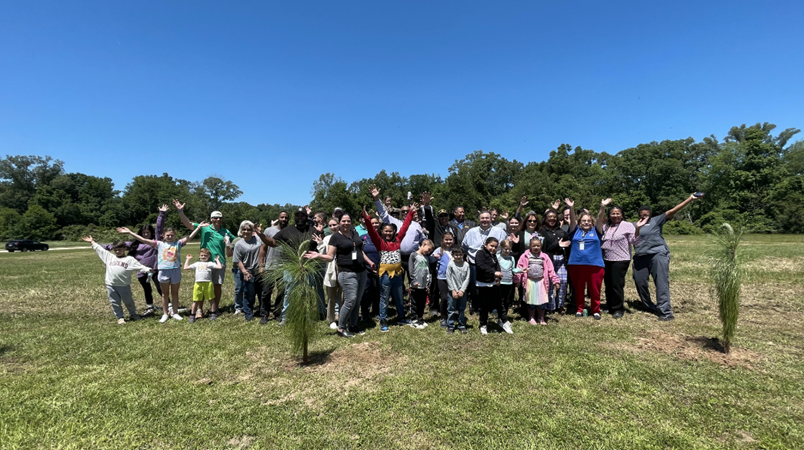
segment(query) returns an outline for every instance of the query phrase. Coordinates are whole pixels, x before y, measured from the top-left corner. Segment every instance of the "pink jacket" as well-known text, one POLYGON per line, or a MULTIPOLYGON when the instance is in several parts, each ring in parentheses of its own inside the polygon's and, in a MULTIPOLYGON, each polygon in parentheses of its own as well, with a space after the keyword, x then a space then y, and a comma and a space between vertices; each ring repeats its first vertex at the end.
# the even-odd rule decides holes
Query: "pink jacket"
MULTIPOLYGON (((543 252, 541 254, 543 259, 544 271, 544 276, 543 281, 545 285, 545 289, 549 292, 551 282, 554 284, 560 283, 560 279, 556 274, 550 256, 543 252)), ((514 275, 514 284, 520 284, 524 287, 526 285, 529 262, 528 257, 530 253, 530 250, 526 250, 520 257, 517 263, 517 268, 524 270, 520 273, 514 275)))

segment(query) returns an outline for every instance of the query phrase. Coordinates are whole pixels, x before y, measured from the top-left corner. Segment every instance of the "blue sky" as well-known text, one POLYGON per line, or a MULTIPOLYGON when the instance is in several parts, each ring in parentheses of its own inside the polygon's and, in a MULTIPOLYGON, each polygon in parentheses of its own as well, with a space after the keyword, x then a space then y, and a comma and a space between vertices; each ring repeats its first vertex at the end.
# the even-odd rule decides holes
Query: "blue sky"
POLYGON ((49 2, 28 1, 0 3, 0 155, 36 154, 64 160, 68 171, 111 177, 121 191, 134 175, 166 173, 195 182, 213 174, 233 181, 245 192, 240 200, 256 203, 307 203, 312 185, 321 173, 332 172, 350 182, 382 171, 446 174, 451 163, 478 149, 521 161, 542 161, 562 143, 613 153, 645 142, 714 135, 721 139, 731 126, 767 121, 783 128, 804 128, 804 2, 677 1, 591 2, 481 1, 161 2, 49 2))

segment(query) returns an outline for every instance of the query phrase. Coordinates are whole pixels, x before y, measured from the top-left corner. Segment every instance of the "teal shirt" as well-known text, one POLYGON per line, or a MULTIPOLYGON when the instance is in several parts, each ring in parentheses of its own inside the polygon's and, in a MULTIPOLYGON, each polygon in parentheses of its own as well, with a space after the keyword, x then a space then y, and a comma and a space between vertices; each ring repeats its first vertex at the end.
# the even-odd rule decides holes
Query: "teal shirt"
MULTIPOLYGON (((210 261, 215 261, 216 257, 220 256, 221 264, 225 264, 226 260, 225 243, 224 238, 228 235, 231 243, 237 238, 227 229, 221 226, 220 230, 215 230, 213 226, 211 225, 201 229, 200 234, 201 244, 200 248, 207 248, 211 254, 210 261)), ((194 227, 198 227, 199 223, 193 223, 194 227)))

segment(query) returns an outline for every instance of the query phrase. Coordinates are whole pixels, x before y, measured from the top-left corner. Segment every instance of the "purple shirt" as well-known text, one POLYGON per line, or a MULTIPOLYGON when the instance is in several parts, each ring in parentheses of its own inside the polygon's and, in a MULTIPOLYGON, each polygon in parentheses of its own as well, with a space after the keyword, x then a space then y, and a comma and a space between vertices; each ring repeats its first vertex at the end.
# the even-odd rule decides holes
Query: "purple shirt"
MULTIPOLYGON (((143 265, 157 270, 157 249, 146 244, 138 243, 139 244, 136 250, 129 256, 132 256, 143 265)), ((161 239, 166 213, 160 211, 156 224, 155 231, 156 236, 152 236, 153 241, 161 239)), ((112 243, 102 246, 107 250, 111 251, 112 243)), ((138 278, 143 277, 149 274, 141 272, 137 274, 138 278)), ((126 246, 130 248, 133 242, 126 241, 126 246)))

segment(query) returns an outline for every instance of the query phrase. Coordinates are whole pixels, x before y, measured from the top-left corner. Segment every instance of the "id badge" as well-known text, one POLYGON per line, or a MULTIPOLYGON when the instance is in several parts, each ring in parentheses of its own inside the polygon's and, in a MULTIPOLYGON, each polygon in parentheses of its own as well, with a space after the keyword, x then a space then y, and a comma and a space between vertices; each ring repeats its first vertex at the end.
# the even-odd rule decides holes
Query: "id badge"
POLYGON ((579 250, 583 251, 585 248, 585 244, 582 240, 580 243, 579 241, 579 250))
POLYGON ((352 260, 355 261, 357 260, 357 253, 358 252, 354 251, 352 253, 352 260))

